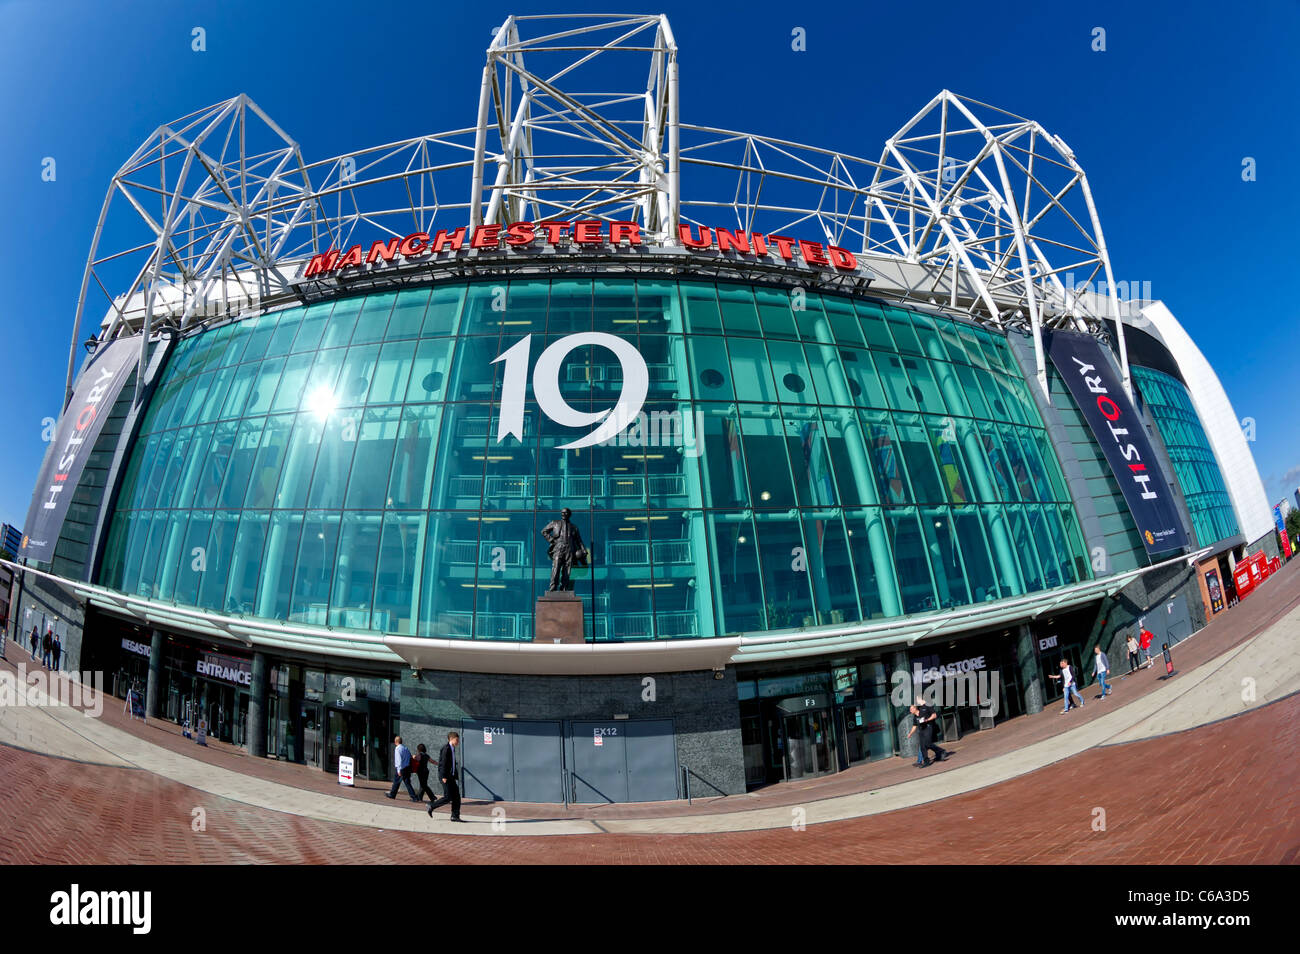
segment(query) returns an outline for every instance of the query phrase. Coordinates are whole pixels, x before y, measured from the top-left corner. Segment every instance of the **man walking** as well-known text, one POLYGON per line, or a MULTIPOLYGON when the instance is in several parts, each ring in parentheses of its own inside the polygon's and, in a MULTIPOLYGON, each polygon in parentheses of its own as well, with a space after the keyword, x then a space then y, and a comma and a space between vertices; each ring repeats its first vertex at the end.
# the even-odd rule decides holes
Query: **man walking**
POLYGON ((1127 639, 1126 644, 1129 658, 1130 670, 1130 675, 1140 667, 1140 662, 1138 653, 1139 647, 1138 641, 1134 635, 1130 634, 1127 639))
POLYGON ((1099 684, 1102 690, 1101 698, 1105 698, 1110 693, 1111 689, 1107 681, 1109 670, 1108 658, 1102 650, 1101 645, 1094 646, 1095 673, 1099 684))
POLYGON ((411 783, 411 754, 408 748, 403 744, 401 735, 395 737, 394 763, 395 769, 395 777, 390 791, 386 796, 391 799, 395 799, 400 785, 404 782, 411 799, 417 802, 421 800, 416 794, 411 783))
POLYGON ((1061 674, 1057 675, 1049 674, 1049 678, 1056 680, 1062 680, 1062 685, 1064 696, 1064 708, 1061 714, 1067 714, 1071 705, 1071 694, 1077 699, 1077 706, 1082 708, 1085 703, 1075 687, 1075 677, 1067 660, 1063 658, 1060 662, 1061 674))
POLYGON ((52 647, 52 632, 48 628, 41 640, 41 663, 44 667, 49 668, 51 659, 52 647))
POLYGON ((34 625, 30 634, 31 654, 34 662, 37 658, 39 641, 38 628, 34 625))
POLYGON ((448 734, 448 742, 441 748, 438 764, 438 776, 443 786, 444 795, 431 803, 427 811, 431 818, 434 810, 444 804, 451 803, 451 822, 462 822, 460 817, 461 797, 456 776, 459 767, 458 750, 459 736, 457 732, 453 731, 448 734))
POLYGON ((60 671, 60 662, 62 649, 60 637, 56 634, 53 639, 52 646, 52 658, 53 664, 52 668, 56 671, 60 671))
MULTIPOLYGON (((919 711, 916 704, 909 705, 909 711, 913 720, 907 736, 909 738, 914 734, 918 732, 920 725, 918 719, 919 711)), ((927 764, 925 754, 925 750, 918 744, 917 756, 914 766, 918 768, 923 767, 927 764)))
POLYGON ((950 757, 952 753, 939 747, 935 742, 938 716, 936 711, 926 703, 923 696, 918 695, 914 707, 916 711, 913 717, 914 727, 918 729, 920 750, 922 755, 928 750, 934 753, 933 757, 923 759, 923 767, 927 767, 935 761, 943 761, 950 757))

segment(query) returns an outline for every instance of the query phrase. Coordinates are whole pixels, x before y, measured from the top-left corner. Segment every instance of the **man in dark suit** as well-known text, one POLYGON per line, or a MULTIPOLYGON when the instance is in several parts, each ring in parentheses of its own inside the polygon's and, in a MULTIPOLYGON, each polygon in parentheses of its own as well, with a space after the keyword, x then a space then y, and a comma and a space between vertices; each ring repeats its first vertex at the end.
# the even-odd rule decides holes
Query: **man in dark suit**
POLYGON ((427 812, 431 818, 434 810, 444 804, 451 803, 451 821, 460 822, 461 797, 456 775, 460 768, 459 743, 459 734, 453 730, 448 736, 448 742, 441 748, 438 764, 438 776, 443 786, 444 795, 430 804, 427 812))

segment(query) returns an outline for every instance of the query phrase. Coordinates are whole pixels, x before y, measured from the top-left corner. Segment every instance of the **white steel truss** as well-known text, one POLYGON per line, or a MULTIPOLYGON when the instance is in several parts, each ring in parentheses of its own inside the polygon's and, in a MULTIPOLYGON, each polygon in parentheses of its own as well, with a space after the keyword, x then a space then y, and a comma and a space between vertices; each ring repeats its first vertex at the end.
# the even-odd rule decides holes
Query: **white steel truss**
POLYGON ((677 43, 665 16, 508 17, 487 48, 476 125, 364 149, 308 164, 296 143, 244 94, 159 127, 114 176, 102 207, 85 268, 69 354, 67 393, 70 397, 81 322, 93 290, 108 301, 96 340, 140 332, 143 363, 153 333, 297 297, 296 272, 304 258, 353 244, 466 225, 582 218, 636 220, 651 245, 674 246, 681 222, 819 238, 863 254, 870 266, 888 265, 902 296, 933 302, 983 322, 1023 327, 1033 333, 1039 382, 1046 387, 1041 330, 1066 326, 1105 334, 1113 321, 1126 388, 1128 372, 1119 302, 1102 230, 1085 173, 1066 143, 1034 122, 943 90, 890 138, 877 161, 763 136, 679 122, 677 43), (1105 279, 1105 294, 1076 294, 1105 279))

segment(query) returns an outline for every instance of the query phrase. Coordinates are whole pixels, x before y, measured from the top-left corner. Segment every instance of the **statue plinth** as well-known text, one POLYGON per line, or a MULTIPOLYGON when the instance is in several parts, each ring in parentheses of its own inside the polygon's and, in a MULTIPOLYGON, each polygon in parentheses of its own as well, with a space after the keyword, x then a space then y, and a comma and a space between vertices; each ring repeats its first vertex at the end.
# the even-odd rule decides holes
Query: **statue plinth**
POLYGON ((577 594, 571 591, 548 591, 537 599, 535 609, 535 627, 534 642, 545 643, 585 643, 583 602, 577 594))

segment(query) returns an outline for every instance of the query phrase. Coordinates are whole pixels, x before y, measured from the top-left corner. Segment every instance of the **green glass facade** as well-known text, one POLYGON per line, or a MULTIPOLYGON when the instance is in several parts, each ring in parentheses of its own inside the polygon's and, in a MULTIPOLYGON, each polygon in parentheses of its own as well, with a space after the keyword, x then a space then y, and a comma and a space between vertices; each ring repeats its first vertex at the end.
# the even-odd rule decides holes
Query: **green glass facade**
MULTIPOLYGON (((532 610, 551 573, 540 528, 568 506, 593 556, 592 567, 575 573, 575 588, 586 600, 589 634, 599 640, 695 637, 883 618, 989 601, 1073 583, 1088 565, 1074 510, 1040 418, 1004 339, 968 323, 867 300, 748 285, 651 279, 530 278, 511 282, 446 284, 296 307, 206 330, 178 342, 143 419, 117 499, 98 582, 131 594, 221 613, 423 637, 532 639, 532 610), (640 414, 615 439, 587 448, 560 449, 592 428, 563 426, 542 413, 528 387, 519 436, 499 436, 505 352, 531 333, 531 362, 557 339, 596 330, 632 343, 648 367, 648 393, 640 414)), ((595 415, 613 406, 622 390, 622 365, 609 349, 585 344, 570 351, 558 370, 558 390, 573 411, 595 415)))
POLYGON ((1177 379, 1161 371, 1134 365, 1131 373, 1164 441, 1192 521, 1199 546, 1210 546, 1221 540, 1238 535, 1240 531, 1223 476, 1185 385, 1177 379))

